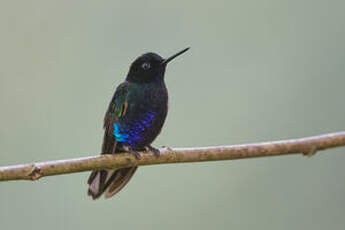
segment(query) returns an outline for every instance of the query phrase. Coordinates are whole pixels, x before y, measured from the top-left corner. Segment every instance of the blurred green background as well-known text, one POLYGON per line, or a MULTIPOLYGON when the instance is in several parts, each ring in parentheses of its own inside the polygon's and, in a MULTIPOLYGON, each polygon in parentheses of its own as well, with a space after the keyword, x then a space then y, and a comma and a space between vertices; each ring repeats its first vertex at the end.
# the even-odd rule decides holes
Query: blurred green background
MULTIPOLYGON (((188 46, 192 47, 190 51, 174 61, 167 69, 166 79, 170 95, 170 110, 165 128, 153 145, 177 147, 235 144, 302 137, 345 129, 345 42, 345 1, 286 0, 200 1, 46 1, 11 1, 1 0, 0 5, 0 117, 0 164, 5 165, 97 155, 100 151, 103 133, 102 126, 104 114, 115 88, 126 76, 130 63, 143 52, 152 51, 166 57, 188 46)), ((345 147, 318 153, 315 157, 307 158, 299 155, 245 160, 141 167, 126 188, 112 199, 93 201, 86 195, 88 173, 83 173, 45 178, 37 182, 16 181, 0 183, 0 229, 236 229, 344 229, 345 223, 345 147)))

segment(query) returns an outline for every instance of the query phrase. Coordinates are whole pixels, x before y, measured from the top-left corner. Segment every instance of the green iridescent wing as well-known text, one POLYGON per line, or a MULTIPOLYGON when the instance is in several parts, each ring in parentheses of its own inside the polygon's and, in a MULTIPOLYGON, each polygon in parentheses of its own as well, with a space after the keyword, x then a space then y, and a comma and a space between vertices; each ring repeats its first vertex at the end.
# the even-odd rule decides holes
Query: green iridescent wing
MULTIPOLYGON (((117 143, 114 137, 114 123, 118 123, 118 119, 125 115, 127 110, 128 105, 127 101, 128 87, 128 82, 124 82, 118 86, 108 108, 108 109, 104 118, 104 130, 105 130, 103 143, 102 148, 102 154, 111 154, 119 152, 117 148, 117 143)), ((93 199, 97 199, 108 188, 106 195, 110 196, 121 189, 128 181, 134 173, 136 169, 136 168, 113 170, 94 170, 91 174, 88 180, 89 187, 88 194, 92 196, 93 199)))
MULTIPOLYGON (((118 123, 118 119, 126 115, 128 107, 128 93, 129 83, 125 82, 118 86, 109 107, 104 119, 104 127, 105 131, 103 144, 102 149, 102 154, 111 153, 118 153, 117 142, 114 136, 114 123, 118 123)), ((137 167, 133 167, 129 168, 125 168, 117 170, 101 170, 98 183, 96 178, 96 185, 98 184, 98 192, 96 197, 100 195, 104 192, 105 199, 114 195, 122 189, 128 182, 136 171, 137 167)))
POLYGON ((104 119, 104 128, 105 132, 104 137, 102 149, 102 154, 111 154, 116 152, 116 141, 114 137, 114 123, 118 123, 118 119, 121 117, 125 116, 128 106, 127 98, 128 92, 128 82, 124 82, 118 86, 109 106, 104 119))

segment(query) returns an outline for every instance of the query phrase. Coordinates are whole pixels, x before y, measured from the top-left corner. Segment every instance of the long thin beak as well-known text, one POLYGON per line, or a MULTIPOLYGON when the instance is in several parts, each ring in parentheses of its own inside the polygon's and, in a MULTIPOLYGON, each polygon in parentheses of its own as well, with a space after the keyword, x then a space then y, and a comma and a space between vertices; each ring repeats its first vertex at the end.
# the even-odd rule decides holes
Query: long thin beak
POLYGON ((189 47, 187 48, 186 48, 179 52, 174 55, 173 55, 170 57, 164 60, 162 60, 164 61, 160 64, 165 65, 178 56, 182 54, 191 48, 189 47))

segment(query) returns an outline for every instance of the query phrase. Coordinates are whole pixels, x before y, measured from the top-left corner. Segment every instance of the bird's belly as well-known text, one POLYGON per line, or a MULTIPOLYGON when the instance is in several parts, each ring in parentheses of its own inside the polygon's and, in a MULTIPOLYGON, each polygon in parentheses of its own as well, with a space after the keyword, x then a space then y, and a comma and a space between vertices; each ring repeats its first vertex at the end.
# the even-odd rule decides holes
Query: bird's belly
POLYGON ((155 111, 150 110, 138 115, 132 119, 128 119, 120 121, 118 125, 117 132, 118 133, 114 132, 116 139, 121 142, 125 145, 128 145, 134 148, 141 148, 151 144, 160 132, 165 120, 166 112, 162 114, 155 111))

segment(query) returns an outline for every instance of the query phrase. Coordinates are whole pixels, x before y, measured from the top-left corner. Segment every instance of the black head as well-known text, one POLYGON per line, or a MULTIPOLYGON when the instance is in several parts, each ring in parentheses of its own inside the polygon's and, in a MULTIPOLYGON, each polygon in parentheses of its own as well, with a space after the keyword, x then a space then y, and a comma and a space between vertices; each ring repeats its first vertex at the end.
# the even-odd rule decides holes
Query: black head
POLYGON ((131 82, 142 83, 147 83, 155 81, 164 81, 164 76, 165 70, 167 63, 176 57, 185 52, 190 48, 187 48, 166 59, 164 59, 156 53, 146 53, 137 58, 131 65, 126 80, 131 82))

